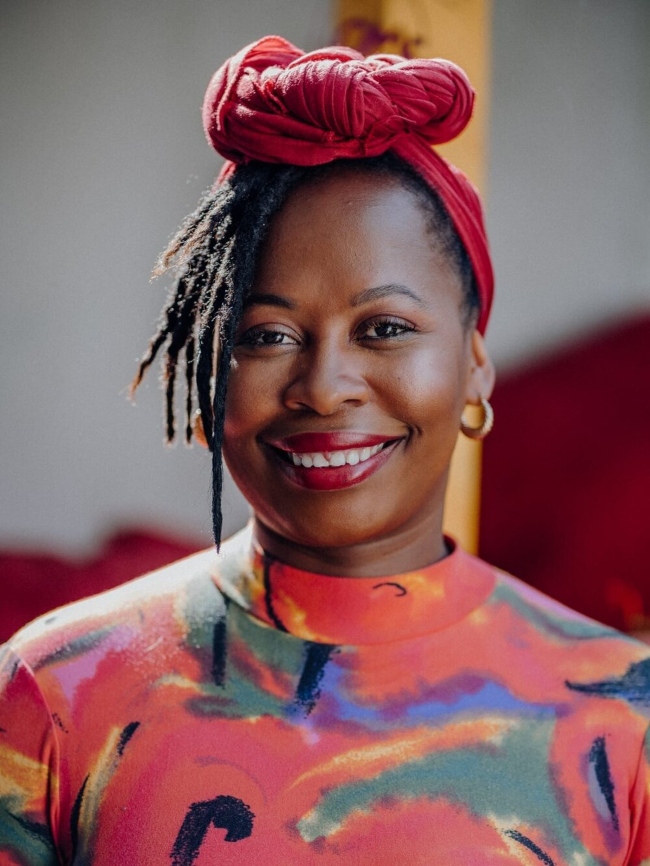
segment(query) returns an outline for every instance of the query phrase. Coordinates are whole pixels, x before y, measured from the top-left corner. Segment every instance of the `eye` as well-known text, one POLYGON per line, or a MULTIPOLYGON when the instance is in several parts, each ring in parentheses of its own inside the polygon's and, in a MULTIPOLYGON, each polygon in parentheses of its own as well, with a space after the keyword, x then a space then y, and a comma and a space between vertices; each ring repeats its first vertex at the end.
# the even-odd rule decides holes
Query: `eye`
POLYGON ((236 345, 254 348, 261 348, 279 346, 288 346, 297 344, 297 340, 295 336, 285 331, 270 327, 263 327, 257 326, 246 331, 237 338, 236 345))
POLYGON ((375 318, 364 322, 360 329, 360 338, 374 341, 396 339, 412 333, 416 330, 414 326, 404 320, 396 318, 383 316, 375 318))

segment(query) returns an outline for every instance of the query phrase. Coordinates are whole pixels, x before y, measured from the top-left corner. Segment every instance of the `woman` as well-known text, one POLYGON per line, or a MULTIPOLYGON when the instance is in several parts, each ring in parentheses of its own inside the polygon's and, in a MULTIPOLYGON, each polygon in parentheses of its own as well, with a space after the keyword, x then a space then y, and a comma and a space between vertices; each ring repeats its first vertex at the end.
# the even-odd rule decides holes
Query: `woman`
POLYGON ((220 542, 221 454, 253 510, 252 524, 215 553, 209 550, 93 600, 70 606, 23 630, 4 651, 1 863, 258 864, 638 864, 650 862, 648 720, 650 661, 645 647, 570 611, 462 551, 442 535, 442 501, 458 426, 474 437, 487 433, 494 372, 482 340, 492 297, 492 274, 478 199, 466 179, 429 148, 460 133, 471 115, 472 92, 462 72, 445 61, 368 58, 338 47, 307 55, 271 36, 241 51, 216 74, 205 97, 204 122, 209 139, 229 161, 217 185, 174 239, 161 264, 181 263, 181 274, 135 384, 165 343, 168 436, 174 437, 174 375, 182 351, 188 387, 186 435, 191 438, 194 392, 213 461, 215 539, 220 542), (483 404, 486 421, 475 431, 461 419, 466 403, 483 404))

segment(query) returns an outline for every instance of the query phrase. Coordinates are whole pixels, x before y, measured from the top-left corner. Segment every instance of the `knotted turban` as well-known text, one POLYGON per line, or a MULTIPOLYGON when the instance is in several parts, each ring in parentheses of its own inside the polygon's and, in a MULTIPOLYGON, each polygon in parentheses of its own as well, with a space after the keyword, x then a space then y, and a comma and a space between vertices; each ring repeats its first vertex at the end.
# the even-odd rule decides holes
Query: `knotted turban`
POLYGON ((469 255, 478 288, 481 305, 478 329, 484 332, 492 301, 494 278, 478 192, 464 174, 434 151, 431 146, 449 141, 462 133, 472 114, 474 92, 465 74, 457 65, 442 59, 407 59, 394 55, 380 54, 366 57, 349 48, 333 47, 305 53, 278 36, 268 36, 248 46, 225 62, 210 81, 203 103, 203 124, 209 143, 228 160, 221 174, 221 179, 249 160, 305 166, 319 165, 338 159, 372 157, 390 150, 411 165, 441 198, 469 255))

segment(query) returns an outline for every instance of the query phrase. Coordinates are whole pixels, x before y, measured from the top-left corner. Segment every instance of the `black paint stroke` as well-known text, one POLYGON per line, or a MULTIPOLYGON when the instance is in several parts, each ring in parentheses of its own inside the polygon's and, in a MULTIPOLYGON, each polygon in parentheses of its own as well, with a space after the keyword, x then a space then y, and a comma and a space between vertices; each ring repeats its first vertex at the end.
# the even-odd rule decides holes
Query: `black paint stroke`
POLYGON ((619 832, 620 828, 619 820, 617 812, 614 792, 615 786, 612 777, 606 749, 605 737, 596 737, 589 752, 589 762, 593 765, 598 785, 601 792, 606 802, 615 831, 619 832))
POLYGON ((601 697, 618 697, 623 698, 631 702, 650 706, 650 659, 646 659, 639 662, 631 664, 623 676, 597 682, 583 684, 565 681, 565 685, 571 690, 601 697))
POLYGON ((331 645, 311 642, 306 642, 307 649, 305 662, 296 690, 295 701, 304 711, 306 716, 312 712, 321 694, 320 684, 324 675, 325 667, 335 647, 331 645))
POLYGON ((51 848, 51 842, 52 842, 50 830, 46 825, 37 823, 16 815, 8 811, 11 818, 18 823, 21 827, 29 835, 35 839, 51 848))
POLYGON ((125 748, 128 743, 141 723, 138 721, 133 721, 125 726, 120 735, 117 747, 117 752, 120 757, 122 756, 125 748))
POLYGON ((263 559, 263 569, 264 595, 266 610, 269 617, 278 629, 284 632, 288 631, 277 615, 273 607, 270 580, 270 572, 273 559, 268 554, 264 554, 263 559))
POLYGON ((215 623, 213 631, 213 653, 211 675, 216 686, 223 687, 225 683, 225 679, 227 655, 227 614, 228 600, 226 600, 226 608, 215 623))
POLYGON ((384 586, 390 586, 395 587, 398 591, 394 597, 398 597, 406 595, 407 591, 405 587, 398 583, 390 581, 386 581, 377 584, 373 586, 373 589, 377 589, 384 586))
POLYGON ((71 846, 72 850, 71 862, 74 862, 77 852, 79 833, 79 822, 83 797, 89 779, 89 775, 87 775, 79 791, 72 807, 70 819, 71 846))
POLYGON ((211 825, 226 830, 225 842, 236 842, 251 836, 255 816, 248 805, 238 798, 231 796, 221 795, 208 801, 194 803, 189 807, 170 854, 172 866, 192 866, 198 856, 202 844, 211 825))
POLYGON ((116 626, 110 625, 96 630, 73 639, 59 647, 38 661, 33 668, 35 672, 51 664, 58 662, 72 659, 91 651, 100 645, 114 630, 116 626))
POLYGON ((57 712, 53 712, 51 716, 54 723, 65 733, 69 733, 68 729, 65 726, 61 718, 57 712))
POLYGON ((547 854, 528 837, 516 830, 506 830, 505 834, 535 854, 540 861, 548 866, 555 866, 553 859, 547 854))

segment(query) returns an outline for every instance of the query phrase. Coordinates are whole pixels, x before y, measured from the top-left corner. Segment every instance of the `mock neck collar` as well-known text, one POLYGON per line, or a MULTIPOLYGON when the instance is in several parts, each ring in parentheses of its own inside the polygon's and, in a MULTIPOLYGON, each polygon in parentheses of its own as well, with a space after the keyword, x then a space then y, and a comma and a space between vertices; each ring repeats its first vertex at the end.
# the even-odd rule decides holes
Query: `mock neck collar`
POLYGON ((340 645, 380 644, 413 638, 444 629, 463 619, 484 602, 494 586, 494 573, 489 566, 464 551, 448 538, 449 554, 435 563, 414 571, 377 577, 340 577, 309 572, 290 566, 271 557, 256 542, 250 525, 224 544, 213 575, 218 587, 229 599, 269 626, 308 641, 340 645))

